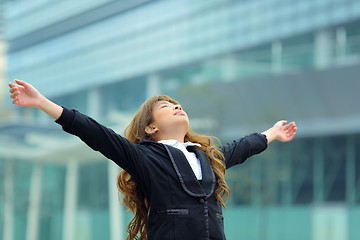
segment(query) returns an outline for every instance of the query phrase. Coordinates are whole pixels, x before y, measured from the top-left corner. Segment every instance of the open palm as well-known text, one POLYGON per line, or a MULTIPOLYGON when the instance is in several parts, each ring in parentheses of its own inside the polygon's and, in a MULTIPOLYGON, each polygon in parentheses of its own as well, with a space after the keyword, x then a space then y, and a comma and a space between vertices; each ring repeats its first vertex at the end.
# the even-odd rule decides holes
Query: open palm
POLYGON ((19 80, 15 80, 17 84, 11 83, 10 81, 9 86, 10 87, 9 91, 11 94, 10 96, 13 100, 13 104, 14 104, 25 107, 36 107, 39 103, 41 95, 40 94, 33 86, 23 81, 19 80))
POLYGON ((295 122, 292 122, 288 124, 285 124, 288 122, 283 120, 278 122, 274 125, 274 129, 276 130, 277 134, 277 140, 284 142, 286 142, 290 141, 295 137, 296 131, 297 130, 295 122))

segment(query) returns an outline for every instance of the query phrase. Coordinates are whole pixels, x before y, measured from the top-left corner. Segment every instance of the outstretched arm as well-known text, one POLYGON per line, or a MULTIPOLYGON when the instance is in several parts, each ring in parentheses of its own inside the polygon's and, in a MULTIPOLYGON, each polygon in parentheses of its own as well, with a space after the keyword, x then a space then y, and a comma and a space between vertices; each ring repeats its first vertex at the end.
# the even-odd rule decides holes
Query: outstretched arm
POLYGON ((268 144, 274 140, 278 140, 283 142, 287 142, 292 140, 295 136, 297 128, 295 122, 292 122, 288 124, 286 120, 281 120, 276 123, 273 127, 261 133, 264 134, 267 138, 268 144))
POLYGON ((20 80, 15 80, 17 84, 9 83, 11 96, 14 104, 25 107, 33 107, 38 108, 57 120, 56 122, 62 126, 63 130, 78 137, 90 147, 94 150, 102 153, 106 157, 112 160, 131 174, 135 172, 143 171, 142 169, 147 164, 140 162, 146 159, 139 149, 140 147, 136 144, 134 144, 116 133, 112 130, 102 125, 93 119, 75 110, 64 108, 52 102, 39 93, 32 85, 20 80))
POLYGON ((10 96, 13 100, 13 104, 25 107, 34 107, 39 109, 46 113, 55 119, 58 119, 61 115, 63 111, 62 107, 52 102, 42 95, 30 84, 24 81, 19 80, 15 80, 16 84, 10 82, 9 85, 10 89, 9 90, 11 94, 10 96))
POLYGON ((294 122, 287 124, 287 121, 283 120, 277 122, 273 127, 265 131, 260 134, 256 133, 252 134, 240 139, 227 144, 222 147, 222 151, 224 155, 226 167, 227 169, 238 164, 243 163, 247 159, 256 154, 258 154, 265 150, 270 142, 274 140, 278 140, 284 142, 291 141, 294 137, 296 133, 296 126, 294 122))

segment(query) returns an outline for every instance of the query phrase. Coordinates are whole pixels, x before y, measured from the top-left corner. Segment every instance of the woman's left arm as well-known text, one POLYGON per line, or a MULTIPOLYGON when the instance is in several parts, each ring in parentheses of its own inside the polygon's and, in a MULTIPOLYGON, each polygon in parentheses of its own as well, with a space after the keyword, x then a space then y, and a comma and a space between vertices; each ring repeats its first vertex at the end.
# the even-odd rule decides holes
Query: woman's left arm
POLYGON ((288 124, 286 120, 281 120, 276 123, 273 127, 261 133, 266 136, 268 144, 274 140, 278 140, 282 142, 287 142, 292 140, 295 136, 297 128, 295 122, 292 122, 288 124))

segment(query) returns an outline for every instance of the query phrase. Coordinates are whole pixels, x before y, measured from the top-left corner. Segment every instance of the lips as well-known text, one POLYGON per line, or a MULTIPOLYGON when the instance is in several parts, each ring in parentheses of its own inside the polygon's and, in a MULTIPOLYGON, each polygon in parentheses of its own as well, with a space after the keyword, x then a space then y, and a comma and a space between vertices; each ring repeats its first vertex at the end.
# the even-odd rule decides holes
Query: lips
POLYGON ((179 111, 178 111, 173 115, 185 115, 185 112, 181 110, 179 111))

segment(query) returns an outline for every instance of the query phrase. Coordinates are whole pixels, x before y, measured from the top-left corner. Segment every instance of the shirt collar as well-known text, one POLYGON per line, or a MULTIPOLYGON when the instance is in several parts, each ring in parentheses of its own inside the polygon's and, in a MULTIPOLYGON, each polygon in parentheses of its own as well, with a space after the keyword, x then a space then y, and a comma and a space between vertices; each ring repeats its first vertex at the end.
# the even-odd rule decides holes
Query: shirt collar
POLYGON ((174 146, 178 144, 183 144, 185 148, 189 146, 196 146, 200 147, 202 146, 198 143, 194 143, 189 141, 185 143, 181 143, 178 141, 174 139, 170 139, 166 140, 161 140, 157 142, 165 144, 172 146, 174 146))

